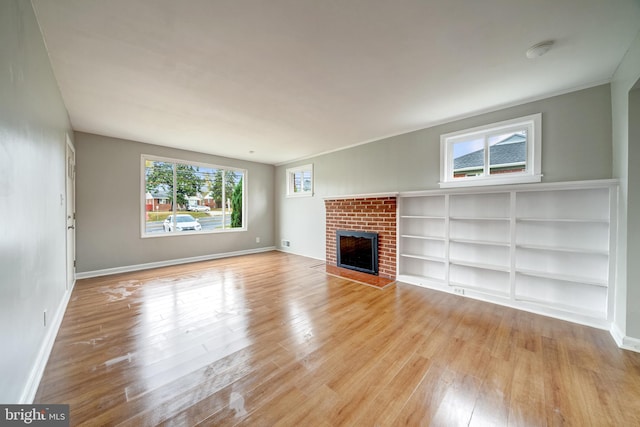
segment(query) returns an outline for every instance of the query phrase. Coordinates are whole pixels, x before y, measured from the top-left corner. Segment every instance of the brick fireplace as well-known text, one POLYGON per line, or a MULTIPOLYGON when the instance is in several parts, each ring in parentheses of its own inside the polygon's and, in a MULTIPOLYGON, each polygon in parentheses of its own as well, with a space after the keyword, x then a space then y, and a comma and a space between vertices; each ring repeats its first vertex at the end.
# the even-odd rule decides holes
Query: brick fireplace
POLYGON ((369 197, 358 197, 354 196, 346 198, 333 198, 325 199, 326 221, 326 259, 328 264, 335 266, 337 262, 336 255, 336 230, 345 230, 378 233, 378 258, 379 276, 394 279, 396 275, 396 253, 397 201, 395 196, 369 197))

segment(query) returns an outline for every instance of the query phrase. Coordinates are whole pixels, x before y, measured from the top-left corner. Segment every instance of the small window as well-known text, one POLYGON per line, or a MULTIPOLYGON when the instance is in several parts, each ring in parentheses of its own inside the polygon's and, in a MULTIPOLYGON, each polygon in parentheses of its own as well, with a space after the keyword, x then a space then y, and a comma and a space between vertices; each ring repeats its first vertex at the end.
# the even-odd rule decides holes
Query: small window
POLYGON ((441 136, 441 178, 440 187, 454 187, 537 182, 541 181, 541 114, 533 115, 447 134, 441 136))
POLYGON ((313 165, 311 164, 287 169, 287 197, 312 196, 313 194, 313 165))
POLYGON ((227 231, 246 231, 245 209, 246 187, 246 170, 142 155, 142 237, 170 235, 182 235, 198 233, 211 233, 227 231))

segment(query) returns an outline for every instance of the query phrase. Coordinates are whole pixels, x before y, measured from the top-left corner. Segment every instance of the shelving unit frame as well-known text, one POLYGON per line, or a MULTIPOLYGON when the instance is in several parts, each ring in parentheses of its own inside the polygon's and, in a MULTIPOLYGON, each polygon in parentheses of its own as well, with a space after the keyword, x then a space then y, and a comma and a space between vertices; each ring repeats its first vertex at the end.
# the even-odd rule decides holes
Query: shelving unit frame
POLYGON ((613 294, 615 286, 615 251, 617 223, 618 182, 614 180, 583 181, 402 192, 398 196, 398 210, 399 214, 397 279, 403 282, 467 296, 601 328, 609 328, 613 315, 613 294), (411 243, 411 239, 423 241, 426 254, 406 249, 419 247, 411 243))

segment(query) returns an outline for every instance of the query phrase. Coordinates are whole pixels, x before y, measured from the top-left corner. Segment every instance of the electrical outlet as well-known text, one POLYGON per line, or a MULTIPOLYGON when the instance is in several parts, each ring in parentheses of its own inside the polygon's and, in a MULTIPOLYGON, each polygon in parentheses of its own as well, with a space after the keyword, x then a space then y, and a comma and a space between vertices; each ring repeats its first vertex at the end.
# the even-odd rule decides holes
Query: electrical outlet
POLYGON ((453 290, 454 293, 460 295, 464 295, 464 289, 462 288, 454 287, 453 290))
POLYGON ((260 243, 260 237, 256 237, 256 243, 260 243))
POLYGON ((281 243, 282 247, 290 247, 290 241, 286 240, 282 240, 281 243))

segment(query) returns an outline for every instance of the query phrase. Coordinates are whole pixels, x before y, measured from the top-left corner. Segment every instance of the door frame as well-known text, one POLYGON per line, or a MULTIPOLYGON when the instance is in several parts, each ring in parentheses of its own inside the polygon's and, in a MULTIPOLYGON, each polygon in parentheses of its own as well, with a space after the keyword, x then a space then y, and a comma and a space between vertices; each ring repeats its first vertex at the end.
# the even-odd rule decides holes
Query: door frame
POLYGON ((76 220, 76 214, 75 210, 76 204, 75 196, 76 160, 76 152, 70 137, 67 133, 66 136, 65 165, 65 193, 66 198, 65 209, 65 224, 66 230, 65 234, 66 250, 66 290, 68 291, 72 289, 75 283, 76 269, 76 234, 75 230, 76 220))

